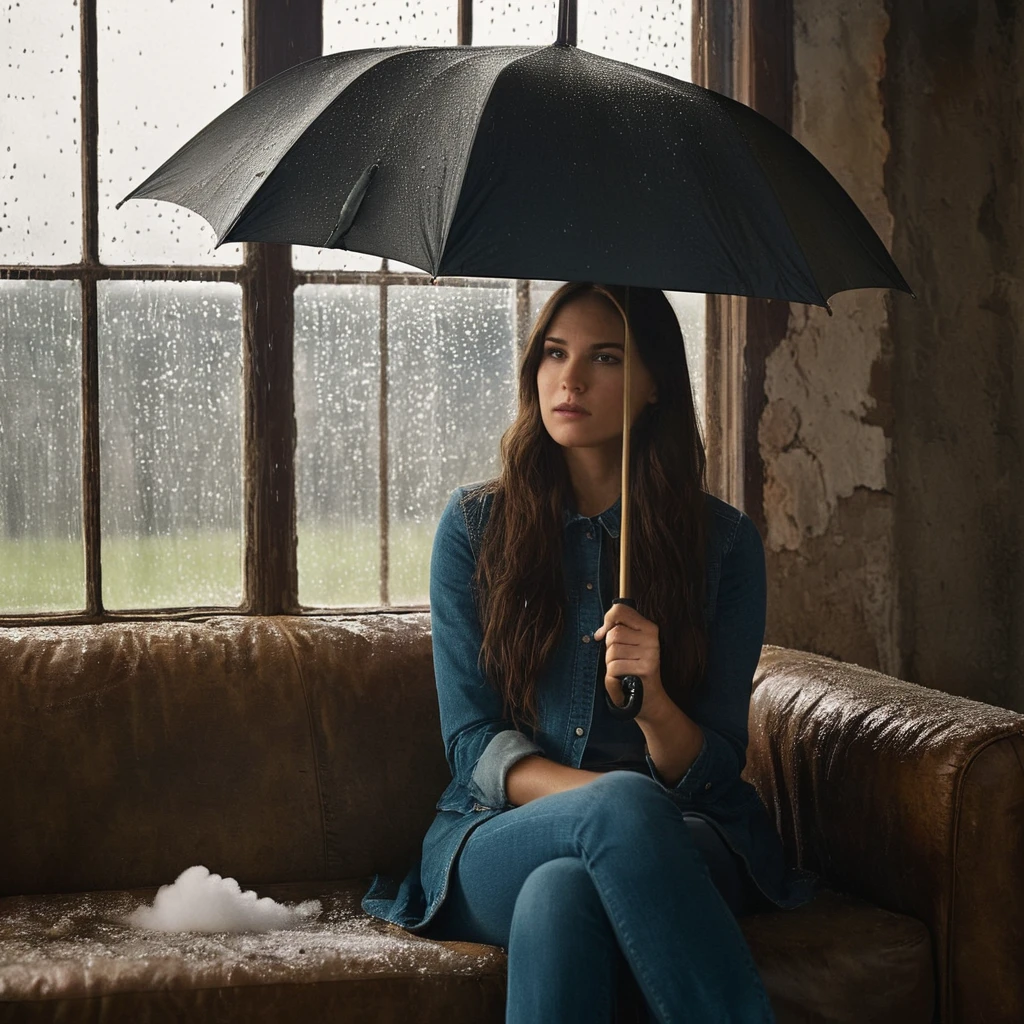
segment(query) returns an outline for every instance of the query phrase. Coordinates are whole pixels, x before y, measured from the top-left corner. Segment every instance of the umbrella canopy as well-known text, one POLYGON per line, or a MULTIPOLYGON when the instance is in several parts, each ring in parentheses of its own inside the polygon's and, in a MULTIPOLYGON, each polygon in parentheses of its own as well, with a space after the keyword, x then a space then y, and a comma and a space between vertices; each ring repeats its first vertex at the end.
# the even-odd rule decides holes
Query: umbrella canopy
MULTIPOLYGON (((895 288, 913 294, 879 238, 844 189, 805 147, 751 108, 700 86, 583 51, 572 45, 571 0, 561 0, 559 41, 546 47, 399 47, 343 52, 306 61, 259 85, 214 120, 125 198, 166 200, 193 210, 212 224, 219 245, 229 241, 272 242, 347 249, 402 261, 432 275, 599 281, 610 284, 773 298, 826 306, 835 292, 862 287, 895 288)), ((631 353, 627 287, 625 306, 624 404, 619 602, 634 606, 629 586, 629 384, 631 353)), ((644 696, 639 676, 620 679, 626 704, 606 703, 616 718, 635 718, 644 696)))
POLYGON ((563 45, 539 47, 405 47, 336 53, 299 64, 252 90, 202 130, 125 198, 163 199, 191 209, 213 225, 218 242, 259 241, 342 248, 396 259, 438 276, 475 276, 600 281, 675 290, 757 296, 824 305, 835 292, 862 287, 910 289, 875 232, 839 183, 801 144, 751 108, 700 86, 563 45))

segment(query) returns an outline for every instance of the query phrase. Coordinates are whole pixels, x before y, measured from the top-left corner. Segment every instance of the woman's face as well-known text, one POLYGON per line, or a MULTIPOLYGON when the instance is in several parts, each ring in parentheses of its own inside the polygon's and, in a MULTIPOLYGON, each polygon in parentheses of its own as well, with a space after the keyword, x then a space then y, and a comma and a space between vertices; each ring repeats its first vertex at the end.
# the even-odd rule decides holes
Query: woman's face
MULTIPOLYGON (((548 325, 537 375, 537 385, 543 423, 551 437, 560 445, 567 448, 621 445, 623 418, 624 327, 621 316, 608 300, 598 293, 581 293, 562 305, 548 325), (577 414, 557 410, 563 403, 579 410, 577 414)), ((640 360, 634 346, 630 377, 634 423, 646 404, 656 400, 656 388, 649 372, 640 360)))

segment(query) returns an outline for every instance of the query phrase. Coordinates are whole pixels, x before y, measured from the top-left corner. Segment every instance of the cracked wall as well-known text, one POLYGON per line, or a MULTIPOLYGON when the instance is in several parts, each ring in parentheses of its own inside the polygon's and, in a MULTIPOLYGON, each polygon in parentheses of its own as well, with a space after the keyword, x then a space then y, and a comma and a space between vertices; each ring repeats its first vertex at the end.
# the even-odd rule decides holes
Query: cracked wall
MULTIPOLYGON (((891 476, 892 414, 884 384, 889 363, 887 297, 879 290, 840 293, 831 300, 834 316, 817 307, 793 304, 786 338, 767 359, 765 370, 765 406, 757 431, 764 468, 765 536, 770 581, 768 636, 771 642, 812 650, 891 672, 898 670, 897 580, 891 557, 895 518, 891 476)), ((880 2, 795 0, 793 134, 829 168, 858 204, 887 246, 892 247, 893 218, 885 196, 884 165, 889 149, 880 84, 884 71, 888 18, 880 2)))
POLYGON ((1014 3, 905 0, 794 0, 794 133, 844 185, 885 243, 919 298, 878 290, 844 292, 832 297, 834 317, 815 307, 792 304, 786 337, 766 359, 764 408, 757 428, 764 469, 764 507, 769 578, 768 642, 807 649, 877 668, 934 687, 1024 711, 1024 294, 1024 200, 1019 182, 1024 151, 1024 36, 1014 3))

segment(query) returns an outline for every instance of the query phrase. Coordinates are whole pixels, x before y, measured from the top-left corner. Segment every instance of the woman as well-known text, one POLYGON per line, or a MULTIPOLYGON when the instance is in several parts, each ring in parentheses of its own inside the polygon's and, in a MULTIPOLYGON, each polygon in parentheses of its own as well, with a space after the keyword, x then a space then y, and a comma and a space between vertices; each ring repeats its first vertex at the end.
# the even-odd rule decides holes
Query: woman
POLYGON ((759 534, 749 517, 704 491, 705 464, 678 322, 662 291, 630 288, 628 314, 636 349, 631 368, 631 570, 636 609, 616 603, 620 513, 625 288, 571 282, 554 293, 537 318, 521 362, 518 416, 502 438, 500 477, 455 489, 439 521, 431 559, 430 594, 434 663, 445 751, 454 778, 441 797, 419 861, 399 887, 378 875, 362 903, 364 911, 430 937, 491 943, 508 949, 507 1022, 611 1021, 618 975, 627 964, 656 1021, 772 1022, 772 1010, 736 917, 752 910, 799 906, 813 896, 814 876, 786 868, 778 835, 754 788, 743 780, 751 683, 763 641, 766 596, 764 554, 759 534), (618 678, 628 673, 643 679, 642 709, 632 721, 612 717, 604 696, 623 704, 618 678))

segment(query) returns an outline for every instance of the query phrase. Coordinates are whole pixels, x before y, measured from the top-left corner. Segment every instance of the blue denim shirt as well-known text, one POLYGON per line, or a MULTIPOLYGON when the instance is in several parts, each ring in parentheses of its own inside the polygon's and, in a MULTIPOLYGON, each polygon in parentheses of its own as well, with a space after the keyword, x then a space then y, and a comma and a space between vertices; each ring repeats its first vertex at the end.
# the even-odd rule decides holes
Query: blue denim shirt
MULTIPOLYGON (((414 931, 425 929, 444 901, 452 868, 463 843, 476 825, 511 808, 504 785, 508 771, 519 760, 534 753, 575 768, 585 766, 587 746, 604 680, 597 680, 601 651, 592 634, 604 621, 601 592, 602 532, 619 537, 621 500, 592 518, 565 509, 563 563, 568 600, 567 626, 537 686, 538 726, 535 740, 516 730, 502 716, 502 699, 477 666, 482 633, 470 586, 491 502, 476 483, 456 488, 439 520, 431 556, 430 593, 433 656, 442 735, 452 779, 436 803, 436 815, 423 841, 421 855, 402 882, 377 874, 362 901, 364 912, 414 931)), ((753 676, 761 653, 766 614, 765 562, 762 541, 750 517, 718 498, 707 494, 708 542, 704 615, 709 631, 707 679, 686 711, 701 727, 705 738, 696 760, 674 787, 666 786, 648 752, 636 721, 625 724, 634 731, 633 766, 646 764, 649 773, 685 812, 706 819, 743 862, 760 892, 779 908, 797 907, 811 899, 817 887, 816 875, 786 866, 779 835, 755 788, 739 776, 746 763, 749 705, 753 676)))

